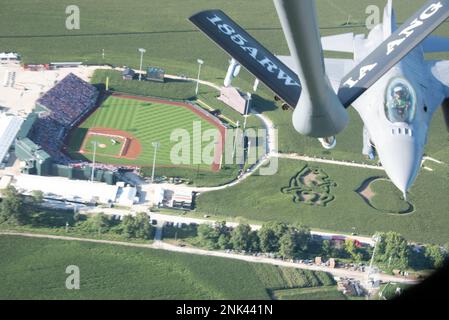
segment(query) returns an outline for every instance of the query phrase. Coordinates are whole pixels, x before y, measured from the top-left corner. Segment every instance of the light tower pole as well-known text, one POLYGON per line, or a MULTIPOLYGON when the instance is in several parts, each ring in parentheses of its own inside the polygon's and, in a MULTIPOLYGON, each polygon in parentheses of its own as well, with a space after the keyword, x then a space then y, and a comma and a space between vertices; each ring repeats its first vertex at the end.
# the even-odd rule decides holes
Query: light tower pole
POLYGON ((199 81, 200 77, 201 67, 204 63, 205 62, 201 59, 197 59, 198 64, 199 66, 198 71, 197 82, 196 86, 195 95, 198 95, 199 89, 199 81))
POLYGON ((92 169, 91 176, 91 182, 95 181, 94 180, 95 163, 96 157, 96 152, 97 142, 95 141, 90 142, 92 143, 94 148, 93 153, 92 169))
POLYGON ((251 93, 247 92, 247 100, 246 98, 247 102, 245 103, 247 103, 244 117, 244 122, 243 128, 244 132, 246 128, 247 119, 249 111, 251 99, 251 93))
POLYGON ((155 168, 156 158, 157 150, 160 146, 160 143, 158 142, 153 142, 152 145, 154 148, 154 152, 153 163, 152 172, 151 181, 153 184, 154 180, 155 168))
POLYGON ((147 51, 143 48, 139 48, 138 50, 141 54, 140 58, 140 62, 139 77, 139 81, 141 81, 142 70, 143 58, 143 54, 147 51))

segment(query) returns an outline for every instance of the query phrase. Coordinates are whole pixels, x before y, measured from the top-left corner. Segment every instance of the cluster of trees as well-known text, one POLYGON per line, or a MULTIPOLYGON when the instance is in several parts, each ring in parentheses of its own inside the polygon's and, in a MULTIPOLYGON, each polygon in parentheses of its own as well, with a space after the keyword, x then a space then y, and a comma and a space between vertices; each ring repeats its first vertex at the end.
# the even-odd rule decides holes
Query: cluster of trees
POLYGON ((149 218, 147 214, 143 212, 135 214, 137 216, 126 215, 123 219, 122 224, 121 222, 123 234, 128 238, 136 238, 143 239, 147 240, 152 238, 153 234, 153 228, 149 222, 149 218))
POLYGON ((375 255, 375 261, 381 264, 386 265, 388 269, 399 269, 404 270, 408 268, 410 264, 410 249, 406 240, 406 239, 399 234, 395 232, 390 232, 386 233, 380 233, 376 234, 377 240, 375 255))
POLYGON ((13 186, 10 186, 0 192, 2 197, 0 204, 0 222, 8 221, 9 223, 23 225, 26 221, 26 211, 24 207, 25 205, 22 197, 13 186))
POLYGON ((413 247, 408 244, 406 239, 398 233, 392 232, 385 233, 377 233, 377 243, 375 255, 375 261, 388 269, 398 269, 403 270, 417 266, 428 268, 441 268, 445 262, 449 260, 449 243, 444 246, 434 245, 429 245, 422 247, 419 252, 416 252, 413 247))
POLYGON ((328 240, 324 240, 321 242, 320 251, 317 252, 324 258, 335 258, 350 259, 355 262, 359 263, 363 261, 368 261, 370 254, 369 248, 365 247, 361 247, 357 242, 351 239, 346 239, 343 245, 335 246, 332 241, 328 240))
MULTIPOLYGON (((121 222, 112 219, 103 213, 99 213, 92 215, 85 221, 79 221, 74 225, 77 226, 81 229, 91 232, 96 232, 100 234, 109 232, 123 235, 127 238, 142 239, 147 240, 152 238, 153 234, 153 228, 150 223, 148 215, 143 212, 135 214, 137 216, 126 215, 121 222)), ((79 219, 75 218, 76 222, 79 219)))
POLYGON ((299 257, 306 251, 311 240, 310 230, 306 227, 288 225, 284 223, 273 222, 263 225, 259 231, 253 231, 249 225, 245 224, 241 224, 233 229, 227 227, 225 222, 220 222, 212 226, 205 224, 198 226, 198 236, 202 245, 212 249, 233 249, 238 251, 255 252, 276 253, 284 258, 291 259, 299 257))
POLYGON ((442 267, 445 262, 449 262, 449 243, 446 243, 443 248, 438 245, 429 245, 425 247, 425 249, 424 254, 426 258, 434 268, 438 268, 442 267))
MULTIPOLYGON (((331 258, 349 259, 357 263, 369 261, 373 252, 372 248, 361 246, 354 240, 346 239, 342 245, 337 245, 332 241, 328 240, 320 241, 312 240, 309 228, 299 225, 289 225, 284 223, 272 222, 263 225, 259 231, 252 231, 249 225, 242 224, 233 229, 227 227, 225 222, 219 222, 213 226, 205 224, 198 227, 198 237, 201 245, 213 249, 233 249, 239 251, 272 253, 287 259, 303 258, 317 255, 326 259, 331 258)), ((374 257, 375 263, 385 269, 390 270, 396 269, 405 270, 418 265, 417 260, 423 260, 420 264, 432 268, 440 268, 449 258, 449 244, 443 247, 436 245, 424 246, 419 255, 415 254, 412 248, 404 237, 395 232, 377 233, 378 240, 374 257)))

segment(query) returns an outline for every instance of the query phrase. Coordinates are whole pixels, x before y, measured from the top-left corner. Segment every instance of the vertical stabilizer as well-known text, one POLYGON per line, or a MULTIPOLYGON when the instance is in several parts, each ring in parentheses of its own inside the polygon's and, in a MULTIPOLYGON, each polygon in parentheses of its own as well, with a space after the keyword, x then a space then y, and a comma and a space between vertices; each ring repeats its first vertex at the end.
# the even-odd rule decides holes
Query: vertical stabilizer
POLYGON ((392 0, 388 0, 388 2, 384 10, 383 23, 383 27, 384 37, 385 39, 389 37, 397 28, 397 25, 395 12, 393 6, 392 0))

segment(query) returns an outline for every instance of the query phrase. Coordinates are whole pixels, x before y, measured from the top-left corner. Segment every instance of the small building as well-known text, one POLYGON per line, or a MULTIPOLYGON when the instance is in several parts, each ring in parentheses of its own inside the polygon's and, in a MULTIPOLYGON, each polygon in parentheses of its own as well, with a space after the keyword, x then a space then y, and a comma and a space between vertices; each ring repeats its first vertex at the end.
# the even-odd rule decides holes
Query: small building
POLYGON ((82 62, 52 62, 49 64, 49 68, 53 70, 57 69, 66 68, 76 68, 81 66, 82 64, 82 62))
POLYGON ((223 102, 238 112, 243 115, 247 114, 249 112, 250 104, 250 98, 246 94, 242 94, 239 90, 233 87, 223 87, 220 91, 220 95, 217 99, 223 102))
POLYGON ((0 63, 15 62, 15 63, 20 62, 21 58, 20 58, 19 54, 12 52, 0 52, 0 63))
POLYGON ((133 69, 129 68, 125 68, 122 72, 122 79, 125 80, 133 80, 135 76, 135 71, 133 69))
POLYGON ((71 201, 75 201, 89 203, 96 202, 105 204, 116 203, 122 205, 131 206, 134 202, 137 190, 133 187, 127 187, 123 188, 116 185, 110 185, 105 183, 80 180, 76 180, 60 177, 48 177, 24 174, 20 174, 15 177, 15 185, 17 189, 29 195, 33 190, 41 190, 47 198, 63 199, 71 201))
POLYGON ((51 175, 51 169, 53 162, 51 156, 43 149, 28 138, 24 138, 16 140, 15 149, 15 153, 17 157, 21 162, 20 168, 22 172, 28 174, 47 175, 51 175))
POLYGON ((116 199, 116 203, 123 206, 131 206, 136 202, 137 189, 134 187, 129 186, 123 187, 118 183, 116 185, 119 187, 116 199))
POLYGON ((1 177, 0 178, 0 194, 2 189, 3 190, 7 188, 11 183, 13 179, 13 176, 9 175, 5 175, 1 177))
POLYGON ((157 67, 149 67, 148 66, 147 71, 146 79, 150 81, 163 82, 165 81, 165 70, 161 68, 157 67))

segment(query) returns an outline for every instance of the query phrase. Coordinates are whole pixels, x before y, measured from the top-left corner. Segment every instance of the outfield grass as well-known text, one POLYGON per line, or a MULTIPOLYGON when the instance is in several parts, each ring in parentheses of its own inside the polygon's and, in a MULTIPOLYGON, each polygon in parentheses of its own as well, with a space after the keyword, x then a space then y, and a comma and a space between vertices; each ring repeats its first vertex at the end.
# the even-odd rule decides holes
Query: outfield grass
MULTIPOLYGON (((270 299, 268 283, 255 273, 263 265, 222 258, 190 255, 150 249, 132 248, 121 246, 69 241, 27 238, 1 235, 0 240, 0 271, 0 299, 270 299), (67 275, 65 271, 68 265, 77 265, 80 270, 80 290, 68 290, 64 287, 67 275)), ((265 274, 269 277, 279 274, 279 270, 289 270, 290 274, 297 271, 264 264, 265 274)), ((290 284, 281 281, 275 285, 289 289, 290 284)))
POLYGON ((92 75, 91 83, 95 85, 105 85, 107 76, 109 79, 109 90, 119 92, 124 92, 135 95, 147 96, 183 100, 193 99, 195 95, 195 90, 196 82, 173 80, 166 78, 164 83, 162 83, 151 81, 123 80, 120 71, 108 70, 99 69, 95 71, 93 77, 92 75))
MULTIPOLYGON (((74 158, 84 157, 91 160, 94 154, 87 154, 81 155, 77 152, 88 128, 108 128, 126 131, 138 140, 142 147, 142 153, 134 160, 114 157, 100 154, 102 150, 98 149, 97 161, 108 164, 127 165, 148 166, 152 165, 154 149, 151 143, 157 141, 161 144, 157 152, 156 164, 162 166, 174 166, 169 153, 178 142, 170 139, 171 133, 176 129, 187 130, 189 137, 190 164, 179 165, 191 168, 198 168, 193 164, 193 125, 195 121, 201 125, 201 133, 217 128, 200 117, 192 111, 185 107, 153 102, 149 102, 120 98, 112 96, 107 99, 96 111, 73 132, 69 144, 69 151, 74 158)), ((201 163, 200 170, 211 170, 211 165, 201 163)), ((210 141, 204 141, 201 146, 205 148, 210 141)), ((213 156, 213 149, 211 155, 213 156)))
MULTIPOLYGON (((301 161, 280 159, 279 164, 279 170, 275 176, 262 176, 255 174, 233 188, 201 194, 197 199, 197 208, 198 214, 206 213, 219 220, 228 216, 238 220, 257 222, 275 221, 284 221, 290 223, 300 223, 316 229, 344 232, 349 234, 354 231, 363 235, 371 235, 377 231, 395 231, 401 233, 409 240, 445 244, 449 238, 449 217, 447 213, 449 206, 447 198, 443 196, 449 188, 448 169, 438 174, 422 170, 409 194, 409 201, 414 205, 415 209, 413 213, 405 215, 392 215, 383 213, 367 205, 359 194, 355 192, 365 180, 371 177, 382 175, 382 171, 312 163, 312 165, 322 168, 337 185, 331 192, 336 198, 326 207, 305 205, 300 203, 294 203, 292 195, 282 193, 281 188, 288 186, 291 178, 306 164, 301 161)), ((396 200, 387 196, 384 201, 396 200)), ((395 204, 386 204, 388 208, 395 204)))

